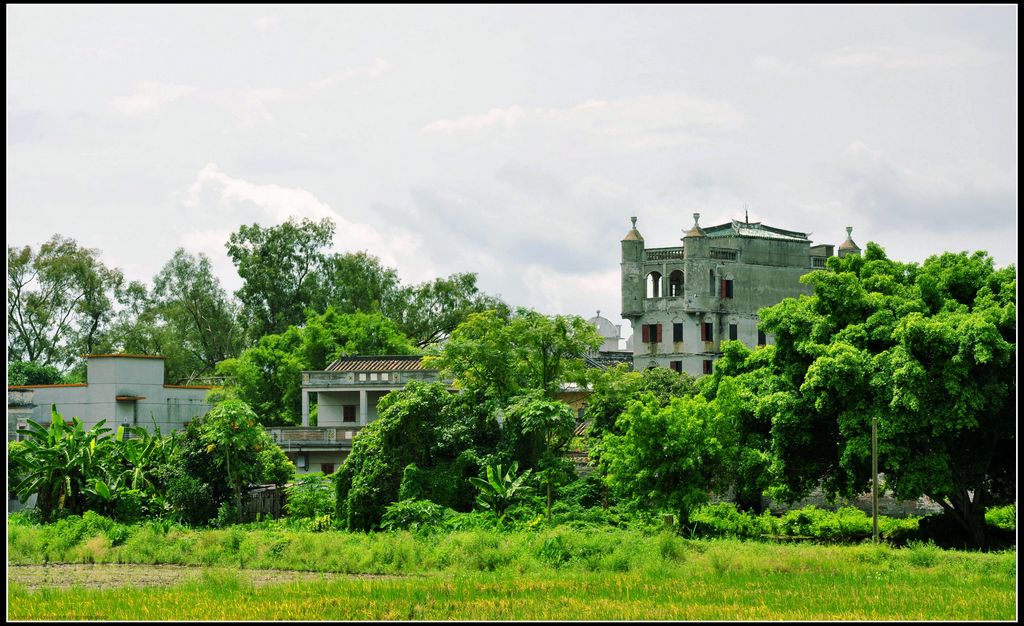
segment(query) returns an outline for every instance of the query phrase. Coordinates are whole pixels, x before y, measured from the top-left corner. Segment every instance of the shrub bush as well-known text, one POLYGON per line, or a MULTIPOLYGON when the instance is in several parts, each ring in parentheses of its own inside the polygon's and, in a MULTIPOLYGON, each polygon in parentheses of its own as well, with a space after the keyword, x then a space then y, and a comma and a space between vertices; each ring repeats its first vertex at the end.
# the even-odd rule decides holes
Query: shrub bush
POLYGON ((145 494, 139 490, 133 489, 118 492, 114 501, 114 511, 113 518, 121 522, 132 523, 142 520, 145 516, 145 510, 144 503, 147 498, 145 494))
POLYGON ((993 527, 1011 531, 1015 530, 1016 510, 1015 504, 993 507, 988 509, 985 514, 986 524, 993 527))
POLYGON ((207 524, 217 511, 214 500, 212 489, 210 485, 182 470, 169 472, 165 496, 165 500, 171 508, 172 515, 181 520, 193 525, 207 524))
POLYGON ((290 517, 303 518, 313 518, 334 513, 336 504, 336 493, 330 479, 319 472, 303 474, 292 484, 286 487, 285 513, 290 517))
POLYGON ((691 514, 690 519, 695 534, 701 536, 752 538, 765 534, 764 525, 760 518, 748 512, 740 511, 734 503, 722 502, 723 503, 710 504, 700 507, 691 514))
POLYGON ((413 532, 439 530, 447 516, 455 514, 452 510, 428 500, 406 499, 392 504, 386 507, 381 524, 382 529, 389 531, 406 530, 413 532))

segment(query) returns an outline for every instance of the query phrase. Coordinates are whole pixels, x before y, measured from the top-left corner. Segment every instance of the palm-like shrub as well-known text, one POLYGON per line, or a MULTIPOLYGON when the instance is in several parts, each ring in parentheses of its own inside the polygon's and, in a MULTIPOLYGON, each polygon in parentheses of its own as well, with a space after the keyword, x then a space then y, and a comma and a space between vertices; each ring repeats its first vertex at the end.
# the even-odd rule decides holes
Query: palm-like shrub
MULTIPOLYGON (((20 479, 14 489, 21 501, 25 502, 33 493, 37 494, 37 507, 43 521, 49 521, 55 511, 79 514, 86 510, 88 500, 99 499, 101 505, 104 493, 95 491, 94 480, 107 478, 107 471, 115 461, 112 440, 109 435, 111 429, 104 427, 105 419, 86 431, 80 418, 74 417, 69 426, 54 406, 51 413, 51 423, 48 429, 33 420, 27 420, 27 428, 17 431, 27 437, 12 457, 17 466, 20 479)), ((104 495, 110 496, 108 489, 104 495)))
POLYGON ((481 508, 492 510, 497 514, 500 522, 509 507, 518 499, 527 493, 531 488, 524 483, 532 471, 528 469, 517 477, 518 462, 513 462, 506 472, 502 475, 502 465, 486 466, 486 480, 474 476, 467 479, 480 490, 476 502, 481 508))

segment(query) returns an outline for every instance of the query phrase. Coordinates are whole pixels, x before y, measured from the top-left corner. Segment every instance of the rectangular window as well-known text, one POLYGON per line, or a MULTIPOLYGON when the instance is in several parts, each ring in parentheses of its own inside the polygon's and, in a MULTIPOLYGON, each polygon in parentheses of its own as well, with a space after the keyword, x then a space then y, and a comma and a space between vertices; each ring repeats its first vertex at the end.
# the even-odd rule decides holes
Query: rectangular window
POLYGON ((709 270, 709 292, 711 296, 715 296, 715 278, 713 270, 709 270))
POLYGON ((662 324, 648 324, 642 325, 642 343, 660 343, 662 340, 662 324))
POLYGON ((702 341, 713 341, 713 322, 706 322, 701 324, 701 337, 702 341))
POLYGON ((713 365, 711 360, 703 360, 703 374, 712 374, 713 370, 713 365))
POLYGON ((737 340, 738 336, 738 324, 729 324, 729 340, 737 340))
POLYGON ((321 471, 324 475, 328 475, 333 473, 335 471, 333 463, 320 463, 321 471))
POLYGON ((670 361, 670 368, 674 371, 678 373, 682 373, 682 361, 670 361))
POLYGON ((767 340, 766 335, 763 331, 759 329, 758 332, 758 340, 757 346, 763 346, 767 344, 767 340))
POLYGON ((683 323, 673 323, 673 342, 683 342, 683 323))
POLYGON ((722 280, 722 299, 733 299, 733 280, 722 280))
POLYGON ((347 405, 343 407, 343 422, 357 422, 356 411, 357 407, 354 405, 347 405))

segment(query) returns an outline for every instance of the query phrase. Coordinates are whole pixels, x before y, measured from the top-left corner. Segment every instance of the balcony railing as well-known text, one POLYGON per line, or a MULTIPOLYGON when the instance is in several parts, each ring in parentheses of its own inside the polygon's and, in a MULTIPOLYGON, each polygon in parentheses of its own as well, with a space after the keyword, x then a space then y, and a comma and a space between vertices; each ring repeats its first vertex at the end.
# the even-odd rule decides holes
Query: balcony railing
POLYGON ((303 387, 334 387, 357 386, 401 387, 411 381, 433 382, 438 380, 438 372, 429 371, 389 372, 312 372, 304 375, 303 387))
POLYGON ((318 448, 329 449, 347 448, 351 447, 353 438, 359 432, 359 428, 349 427, 332 427, 276 427, 268 428, 267 431, 276 444, 285 450, 318 448))
POLYGON ((647 261, 669 260, 680 259, 684 259, 684 250, 681 246, 677 248, 661 248, 649 249, 645 251, 645 257, 647 261))

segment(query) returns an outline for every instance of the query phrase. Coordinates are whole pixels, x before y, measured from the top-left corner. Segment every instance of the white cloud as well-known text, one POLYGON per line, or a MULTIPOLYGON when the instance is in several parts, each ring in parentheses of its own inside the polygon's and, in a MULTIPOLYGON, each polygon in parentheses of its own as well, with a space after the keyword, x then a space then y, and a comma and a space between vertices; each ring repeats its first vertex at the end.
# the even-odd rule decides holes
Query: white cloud
POLYGON ((227 207, 237 203, 250 203, 264 212, 265 216, 277 223, 285 221, 290 217, 308 218, 318 220, 328 217, 335 220, 340 217, 327 205, 310 192, 300 188, 285 187, 274 184, 256 184, 240 179, 233 178, 220 171, 214 163, 208 163, 198 174, 189 191, 185 206, 197 206, 204 191, 209 190, 219 193, 221 207, 227 207))
MULTIPOLYGON (((273 184, 259 184, 232 177, 220 171, 215 164, 209 163, 201 170, 190 187, 184 201, 185 206, 213 219, 226 216, 235 224, 255 220, 269 226, 282 223, 291 218, 315 220, 329 219, 336 225, 333 250, 343 252, 365 250, 381 259, 384 264, 398 268, 403 280, 419 281, 435 277, 434 266, 430 259, 424 258, 421 249, 422 241, 418 235, 399 227, 394 227, 382 232, 369 224, 347 219, 314 194, 304 189, 273 184)), ((194 250, 211 252, 222 249, 231 233, 237 230, 237 226, 227 229, 208 229, 191 231, 182 237, 185 247, 194 250)))
POLYGON ((926 43, 915 46, 859 45, 846 47, 826 53, 815 58, 814 63, 817 67, 827 70, 863 69, 874 70, 946 70, 985 62, 989 58, 989 54, 976 48, 953 41, 946 41, 939 43, 926 43))
POLYGON ((326 88, 331 87, 341 82, 357 77, 374 78, 382 76, 391 70, 392 66, 387 60, 380 58, 376 58, 370 66, 361 67, 347 68, 316 81, 312 86, 316 88, 326 88))
POLYGON ((154 82, 138 82, 136 94, 124 97, 116 98, 112 101, 113 106, 120 112, 126 115, 135 115, 155 113, 167 103, 190 94, 196 91, 196 87, 188 85, 182 85, 154 82))
POLYGON ((444 132, 473 131, 496 125, 511 129, 523 115, 524 111, 520 106, 513 106, 506 109, 494 108, 485 113, 477 115, 468 115, 452 120, 444 119, 433 122, 422 129, 423 132, 444 132))
POLYGON ((758 55, 753 58, 751 64, 752 68, 756 71, 768 74, 773 74, 783 76, 801 76, 807 74, 807 69, 799 65, 785 61, 777 57, 768 55, 758 55))
POLYGON ((1016 196, 1015 182, 995 176, 975 176, 963 171, 959 176, 944 176, 926 171, 919 171, 891 159, 883 152, 856 140, 848 146, 837 168, 835 182, 844 195, 849 215, 866 218, 876 231, 886 230, 897 232, 909 229, 918 232, 942 232, 978 233, 990 231, 996 239, 1003 239, 1008 232, 1005 225, 1015 221, 1016 196))
MULTIPOLYGON (((516 274, 516 279, 519 284, 515 291, 522 295, 515 294, 518 301, 531 301, 538 310, 548 314, 577 314, 586 318, 592 316, 599 309, 604 310, 607 317, 614 317, 618 312, 607 309, 609 294, 618 294, 620 287, 620 275, 617 269, 583 273, 559 272, 547 266, 531 264, 516 274)), ((613 301, 618 304, 618 297, 613 301)))
POLYGON ((280 20, 277 16, 271 15, 263 15, 253 21, 253 25, 257 30, 264 31, 270 30, 276 28, 280 22, 280 20))
POLYGON ((494 108, 484 113, 434 121, 421 129, 423 133, 445 133, 450 134, 480 132, 495 128, 550 137, 559 135, 573 145, 580 140, 614 145, 631 149, 642 149, 701 141, 703 134, 736 130, 744 124, 745 116, 729 103, 680 94, 666 94, 623 98, 609 101, 592 99, 568 108, 525 108, 518 105, 505 108, 494 108))

